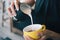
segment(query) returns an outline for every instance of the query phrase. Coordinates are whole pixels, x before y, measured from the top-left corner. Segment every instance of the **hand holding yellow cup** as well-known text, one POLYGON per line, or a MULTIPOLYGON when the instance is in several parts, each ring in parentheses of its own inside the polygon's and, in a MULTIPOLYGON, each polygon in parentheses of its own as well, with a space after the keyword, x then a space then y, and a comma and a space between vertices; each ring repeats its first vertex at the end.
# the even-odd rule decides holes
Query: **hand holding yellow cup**
POLYGON ((30 25, 24 28, 23 31, 24 36, 28 36, 27 35, 32 38, 36 40, 39 38, 41 38, 36 34, 42 32, 46 30, 46 26, 44 25, 36 24, 32 24, 34 25, 30 25))

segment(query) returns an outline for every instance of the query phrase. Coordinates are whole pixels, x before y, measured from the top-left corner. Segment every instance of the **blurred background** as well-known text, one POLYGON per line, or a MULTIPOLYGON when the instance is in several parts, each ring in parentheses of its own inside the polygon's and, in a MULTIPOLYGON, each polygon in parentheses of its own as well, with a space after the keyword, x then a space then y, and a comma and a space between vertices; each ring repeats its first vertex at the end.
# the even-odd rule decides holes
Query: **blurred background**
POLYGON ((0 0, 0 40, 23 40, 23 37, 17 34, 11 32, 10 25, 11 27, 10 23, 10 19, 8 15, 7 8, 9 7, 12 0, 0 0))

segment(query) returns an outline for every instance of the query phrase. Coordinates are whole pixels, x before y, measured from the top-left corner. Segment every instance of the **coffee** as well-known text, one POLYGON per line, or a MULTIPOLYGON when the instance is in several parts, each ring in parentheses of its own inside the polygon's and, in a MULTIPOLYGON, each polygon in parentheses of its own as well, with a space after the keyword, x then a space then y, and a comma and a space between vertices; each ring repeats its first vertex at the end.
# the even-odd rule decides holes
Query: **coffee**
POLYGON ((27 32, 32 32, 34 30, 30 30, 27 32))
POLYGON ((36 30, 30 30, 27 32, 31 32, 36 30))

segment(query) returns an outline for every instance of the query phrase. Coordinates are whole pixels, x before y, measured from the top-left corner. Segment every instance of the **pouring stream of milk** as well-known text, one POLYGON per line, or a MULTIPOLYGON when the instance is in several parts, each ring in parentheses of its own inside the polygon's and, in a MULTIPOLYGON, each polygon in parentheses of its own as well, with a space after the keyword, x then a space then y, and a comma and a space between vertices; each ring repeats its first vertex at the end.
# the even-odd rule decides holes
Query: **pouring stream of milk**
POLYGON ((33 25, 33 19, 31 14, 32 13, 28 14, 30 16, 32 25, 33 25))

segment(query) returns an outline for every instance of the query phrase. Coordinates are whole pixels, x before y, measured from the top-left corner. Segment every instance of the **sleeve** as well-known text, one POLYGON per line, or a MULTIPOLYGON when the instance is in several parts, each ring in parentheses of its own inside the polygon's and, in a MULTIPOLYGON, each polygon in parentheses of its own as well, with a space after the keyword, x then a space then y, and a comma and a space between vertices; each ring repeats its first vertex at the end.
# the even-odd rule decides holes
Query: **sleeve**
POLYGON ((29 17, 29 16, 25 14, 20 10, 18 11, 16 11, 16 16, 14 16, 17 20, 12 19, 17 22, 20 21, 25 21, 25 18, 28 17, 29 17))
POLYGON ((13 20, 13 26, 18 29, 23 30, 23 28, 31 24, 31 20, 29 16, 25 14, 21 11, 16 11, 17 15, 18 16, 14 16, 19 20, 15 21, 17 20, 13 20))

